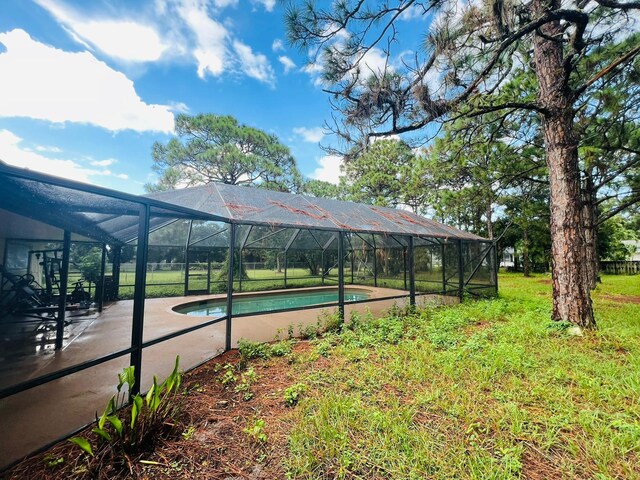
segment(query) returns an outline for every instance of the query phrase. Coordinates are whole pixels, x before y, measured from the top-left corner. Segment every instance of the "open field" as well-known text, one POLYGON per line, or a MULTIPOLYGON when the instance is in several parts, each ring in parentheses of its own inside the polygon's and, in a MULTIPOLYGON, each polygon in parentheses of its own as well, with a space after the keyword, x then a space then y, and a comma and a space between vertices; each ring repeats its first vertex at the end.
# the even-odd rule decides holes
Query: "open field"
MULTIPOLYGON (((248 344, 241 353, 234 350, 185 375, 185 408, 176 435, 155 448, 131 459, 120 478, 166 478, 441 479, 640 479, 640 277, 607 276, 594 294, 599 329, 581 337, 569 335, 566 325, 550 322, 550 280, 546 275, 526 279, 513 273, 500 275, 500 298, 420 311, 414 314, 394 313, 383 319, 360 318, 340 332, 329 332, 308 341, 281 341, 270 349, 248 344)), ((86 477, 97 466, 72 445, 63 443, 49 452, 47 462, 42 455, 18 467, 8 478, 61 478, 86 477), (47 467, 52 458, 64 458, 64 462, 47 467)))

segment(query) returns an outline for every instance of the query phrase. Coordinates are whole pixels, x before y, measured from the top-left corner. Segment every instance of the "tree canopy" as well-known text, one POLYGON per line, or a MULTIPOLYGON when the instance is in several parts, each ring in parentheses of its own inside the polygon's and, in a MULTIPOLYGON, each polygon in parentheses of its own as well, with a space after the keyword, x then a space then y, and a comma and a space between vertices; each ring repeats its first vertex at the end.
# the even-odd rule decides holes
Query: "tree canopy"
POLYGON ((279 141, 277 137, 252 127, 241 124, 231 116, 222 116, 211 114, 202 114, 191 116, 182 114, 176 116, 175 127, 176 137, 165 144, 156 142, 152 148, 153 169, 161 176, 156 184, 146 186, 148 190, 164 190, 172 188, 217 182, 229 184, 258 186, 281 191, 298 191, 302 180, 295 161, 288 148, 279 141))

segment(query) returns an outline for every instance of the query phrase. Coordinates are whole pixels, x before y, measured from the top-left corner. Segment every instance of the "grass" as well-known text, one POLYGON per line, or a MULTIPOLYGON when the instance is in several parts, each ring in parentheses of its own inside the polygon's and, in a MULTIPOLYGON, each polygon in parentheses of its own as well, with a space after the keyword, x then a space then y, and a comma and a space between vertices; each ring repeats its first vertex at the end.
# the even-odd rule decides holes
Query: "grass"
POLYGON ((476 479, 539 478, 640 478, 640 305, 609 298, 640 293, 640 277, 607 277, 594 295, 599 329, 582 337, 568 336, 563 325, 550 323, 550 287, 544 276, 525 279, 516 275, 501 275, 501 298, 428 311, 408 316, 395 315, 380 321, 359 322, 331 340, 332 348, 323 350, 330 358, 326 368, 318 371, 304 362, 296 367, 293 383, 303 383, 309 387, 292 417, 289 438, 290 453, 284 462, 291 478, 463 478, 476 479))
MULTIPOLYGON (((175 271, 157 270, 147 272, 147 282, 146 293, 149 298, 161 297, 180 296, 184 295, 184 271, 175 271)), ((267 269, 247 269, 248 279, 242 280, 242 292, 274 290, 284 288, 284 271, 278 272, 267 269)), ((287 270, 287 288, 297 288, 317 286, 322 286, 322 279, 320 275, 311 275, 308 269, 298 268, 292 268, 287 270)), ((426 272, 419 272, 416 276, 416 284, 418 292, 440 292, 442 288, 442 275, 439 269, 426 272)), ((404 272, 393 275, 379 274, 376 284, 381 287, 405 290, 404 272)), ((121 272, 119 296, 123 299, 132 298, 135 272, 121 272)), ((211 271, 211 293, 221 293, 226 292, 226 281, 217 281, 220 271, 211 271)), ((204 270, 201 277, 190 277, 190 290, 207 289, 206 273, 204 270)), ((354 283, 360 285, 374 285, 374 279, 370 272, 359 272, 354 277, 354 283)), ((335 270, 325 277, 325 286, 336 286, 338 280, 337 273, 335 270)), ((347 284, 351 283, 351 274, 348 267, 345 271, 345 280, 347 284)), ((234 283, 235 291, 240 291, 240 285, 237 279, 234 283)), ((457 287, 449 285, 450 290, 455 291, 457 287)), ((449 281, 457 283, 457 277, 449 281)))

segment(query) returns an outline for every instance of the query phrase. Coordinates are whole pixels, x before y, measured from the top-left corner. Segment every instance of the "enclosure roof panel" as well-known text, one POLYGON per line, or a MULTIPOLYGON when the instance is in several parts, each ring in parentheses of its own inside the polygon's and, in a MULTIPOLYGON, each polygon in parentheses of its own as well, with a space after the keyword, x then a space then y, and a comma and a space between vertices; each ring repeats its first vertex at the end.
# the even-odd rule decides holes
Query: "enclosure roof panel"
POLYGON ((137 235, 140 209, 142 205, 148 205, 151 215, 151 227, 164 224, 176 218, 211 220, 222 220, 211 215, 175 204, 168 204, 146 197, 129 194, 105 188, 65 179, 11 166, 0 160, 0 208, 22 216, 103 242, 112 243, 124 243, 135 239, 137 235))
POLYGON ((433 237, 445 239, 486 240, 481 237, 450 227, 407 211, 348 202, 273 191, 264 189, 215 183, 201 186, 137 196, 10 166, 0 161, 0 208, 104 242, 128 242, 136 239, 140 206, 145 204, 150 208, 152 229, 178 218, 206 220, 308 229, 433 237))
POLYGON ((211 183, 206 185, 150 194, 146 197, 167 203, 186 207, 223 218, 235 223, 243 223, 317 229, 435 237, 446 239, 483 240, 483 238, 431 220, 408 211, 349 202, 274 191, 258 188, 217 183, 211 183))

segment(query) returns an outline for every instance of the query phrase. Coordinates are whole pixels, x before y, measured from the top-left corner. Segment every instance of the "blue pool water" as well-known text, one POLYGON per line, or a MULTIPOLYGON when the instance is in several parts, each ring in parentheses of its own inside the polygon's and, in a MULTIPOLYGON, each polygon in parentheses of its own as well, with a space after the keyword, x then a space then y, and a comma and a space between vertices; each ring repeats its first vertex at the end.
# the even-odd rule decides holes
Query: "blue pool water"
MULTIPOLYGON (((327 303, 338 303, 338 290, 319 290, 315 291, 286 292, 271 294, 266 294, 258 296, 234 297, 233 302, 233 314, 240 314, 253 313, 296 308, 327 303)), ((220 316, 226 314, 226 299, 216 299, 203 303, 174 307, 175 312, 193 316, 220 316)), ((369 297, 368 292, 361 290, 345 290, 345 301, 350 302, 364 300, 369 297)))

